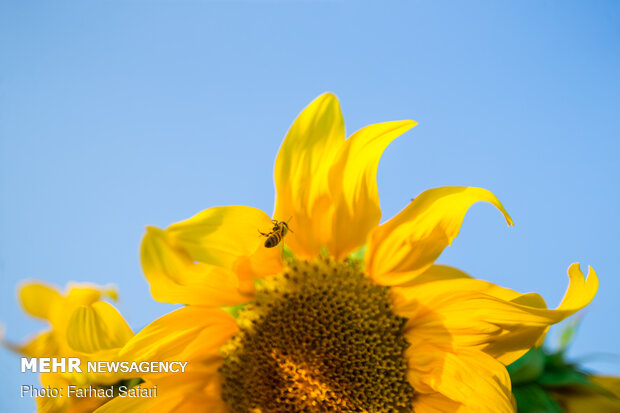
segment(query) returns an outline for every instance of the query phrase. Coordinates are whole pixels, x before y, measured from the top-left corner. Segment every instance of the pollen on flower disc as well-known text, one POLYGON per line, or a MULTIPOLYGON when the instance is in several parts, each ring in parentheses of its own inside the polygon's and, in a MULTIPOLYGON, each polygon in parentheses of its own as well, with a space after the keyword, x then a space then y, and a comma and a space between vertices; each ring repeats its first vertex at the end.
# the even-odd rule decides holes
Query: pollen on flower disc
POLYGON ((408 346, 402 332, 406 320, 391 311, 387 288, 373 284, 354 262, 338 263, 326 258, 310 262, 297 260, 290 261, 287 271, 260 287, 256 302, 245 307, 239 318, 240 331, 224 349, 225 361, 219 372, 223 375, 222 396, 233 413, 358 412, 412 412, 413 390, 406 378, 407 367, 403 352, 408 346))

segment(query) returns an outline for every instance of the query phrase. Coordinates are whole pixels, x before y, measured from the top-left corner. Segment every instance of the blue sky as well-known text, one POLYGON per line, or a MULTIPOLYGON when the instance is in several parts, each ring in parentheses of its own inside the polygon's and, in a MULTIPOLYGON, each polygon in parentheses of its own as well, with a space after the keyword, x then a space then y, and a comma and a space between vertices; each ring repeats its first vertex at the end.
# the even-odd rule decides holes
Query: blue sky
MULTIPOLYGON (((146 225, 166 226, 211 206, 239 204, 273 211, 273 162, 285 132, 300 110, 322 91, 334 91, 340 98, 349 133, 369 123, 414 118, 420 125, 391 144, 382 159, 377 176, 385 221, 423 190, 442 185, 482 186, 495 192, 517 224, 509 229, 498 212, 488 205, 476 205, 468 214, 459 237, 439 260, 511 289, 540 292, 552 308, 558 304, 567 286, 566 268, 574 261, 596 268, 602 288, 585 315, 570 354, 587 358, 595 371, 620 375, 620 359, 593 354, 620 353, 618 323, 620 280, 616 263, 620 228, 619 203, 620 5, 613 1, 430 2, 278 1, 125 1, 55 2, 8 0, 0 4, 0 318, 11 340, 21 340, 43 327, 20 312, 14 290, 21 279, 34 278, 61 285, 71 280, 116 284, 120 290, 120 309, 136 330, 174 307, 152 301, 139 265, 138 246, 146 225)), ((0 406, 9 411, 33 411, 33 401, 19 398, 19 385, 37 380, 18 373, 18 357, 0 349, 0 406)))

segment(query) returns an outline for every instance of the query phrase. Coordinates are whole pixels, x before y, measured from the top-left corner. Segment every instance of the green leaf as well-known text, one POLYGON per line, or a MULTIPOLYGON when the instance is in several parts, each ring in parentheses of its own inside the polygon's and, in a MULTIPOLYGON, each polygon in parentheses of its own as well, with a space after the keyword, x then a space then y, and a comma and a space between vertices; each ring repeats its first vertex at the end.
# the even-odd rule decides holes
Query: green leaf
POLYGON ((517 409, 518 413, 564 413, 562 407, 544 391, 541 387, 536 384, 529 384, 527 385, 517 386, 513 388, 513 393, 517 402, 517 409))
POLYGON ((541 385, 550 388, 562 388, 566 389, 571 388, 577 391, 585 391, 589 393, 594 393, 604 395, 608 397, 617 398, 613 393, 589 379, 591 378, 586 374, 576 370, 564 369, 566 370, 557 370, 547 371, 536 381, 541 385))
POLYGON ((560 351, 546 354, 545 358, 546 364, 546 370, 558 370, 569 369, 576 370, 575 365, 566 361, 564 351, 562 350, 560 351))
POLYGON ((545 353, 540 349, 533 348, 518 360, 506 367, 510 375, 513 385, 523 384, 533 382, 543 373, 545 366, 545 353))
POLYGON ((563 370, 556 370, 546 371, 538 378, 537 382, 548 387, 558 387, 580 385, 589 387, 593 384, 585 374, 574 370, 567 369, 563 370))

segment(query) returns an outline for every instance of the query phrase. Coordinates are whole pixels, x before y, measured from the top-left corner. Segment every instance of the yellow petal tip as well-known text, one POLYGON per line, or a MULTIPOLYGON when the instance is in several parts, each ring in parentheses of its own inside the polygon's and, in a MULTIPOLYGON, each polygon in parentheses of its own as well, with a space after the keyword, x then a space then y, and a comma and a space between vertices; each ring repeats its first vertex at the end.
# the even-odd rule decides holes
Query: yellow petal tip
POLYGON ((118 290, 116 286, 112 284, 110 284, 102 288, 102 294, 107 297, 116 302, 119 299, 118 294, 118 290))
POLYGON ((586 278, 580 268, 580 263, 574 263, 569 266, 568 272, 569 280, 569 286, 564 298, 559 308, 557 309, 567 310, 571 314, 583 308, 593 300, 598 290, 599 284, 598 276, 592 267, 588 265, 588 273, 586 278))
POLYGON ((165 231, 157 227, 153 226, 146 226, 145 228, 147 233, 155 233, 155 234, 164 232, 165 231))

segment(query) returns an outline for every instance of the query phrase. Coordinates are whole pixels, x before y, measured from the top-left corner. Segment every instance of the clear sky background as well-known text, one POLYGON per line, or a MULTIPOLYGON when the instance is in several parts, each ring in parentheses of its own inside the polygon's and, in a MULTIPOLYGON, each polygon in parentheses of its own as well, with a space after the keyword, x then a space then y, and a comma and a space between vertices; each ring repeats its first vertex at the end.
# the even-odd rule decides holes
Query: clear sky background
MULTIPOLYGON (((44 326, 21 313, 15 292, 20 279, 33 278, 60 285, 72 280, 116 284, 120 290, 120 310, 136 330, 174 307, 153 301, 139 265, 138 246, 146 225, 166 226, 211 206, 241 204, 273 212, 273 163, 282 138, 298 112, 322 91, 334 91, 340 98, 349 134, 370 123, 402 119, 416 119, 420 125, 391 144, 381 160, 378 178, 384 221, 394 215, 422 190, 443 185, 482 186, 495 192, 517 224, 509 229, 500 214, 488 205, 476 205, 468 214, 459 237, 438 261, 460 267, 475 276, 524 292, 539 291, 553 308, 559 303, 567 285, 566 269, 575 261, 594 266, 600 277, 600 292, 586 312, 570 355, 590 360, 588 366, 598 372, 620 375, 620 358, 594 354, 620 352, 618 242, 620 91, 620 3, 615 1, 413 2, 303 1, 38 1, 6 0, 0 6, 0 319, 10 340, 21 341, 44 326)), ((36 378, 19 374, 19 358, 0 349, 0 405, 3 411, 29 412, 35 407, 31 399, 19 399, 19 384, 36 383, 36 378)))

